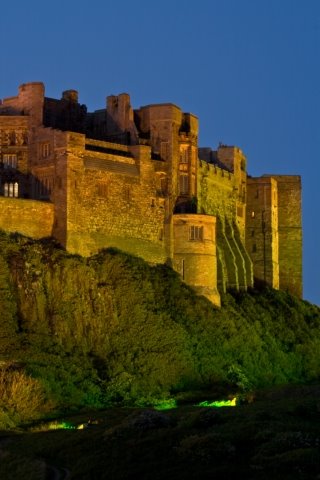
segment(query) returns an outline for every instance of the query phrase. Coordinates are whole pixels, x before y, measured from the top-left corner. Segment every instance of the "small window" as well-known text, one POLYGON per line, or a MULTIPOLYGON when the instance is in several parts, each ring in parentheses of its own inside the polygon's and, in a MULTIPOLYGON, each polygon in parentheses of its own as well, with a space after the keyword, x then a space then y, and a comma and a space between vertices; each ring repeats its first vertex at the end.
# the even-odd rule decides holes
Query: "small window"
POLYGON ((243 217, 243 207, 241 206, 237 206, 237 216, 239 217, 243 217))
POLYGON ((184 195, 189 193, 189 176, 185 174, 181 174, 179 177, 179 191, 180 195, 184 195))
POLYGON ((256 253, 257 249, 257 247, 255 243, 254 243, 252 247, 252 253, 256 253))
POLYGON ((50 156, 50 144, 48 143, 43 143, 41 149, 41 153, 43 158, 46 158, 50 156))
POLYGON ((180 151, 180 163, 188 163, 189 157, 189 152, 187 148, 182 148, 180 151))
POLYGON ((5 197, 18 198, 19 194, 19 186, 17 182, 9 182, 4 184, 4 195, 5 197))
POLYGON ((99 182, 97 185, 97 193, 99 197, 106 198, 108 197, 108 184, 105 182, 99 182))
POLYGON ((189 239, 193 241, 202 241, 203 239, 203 227, 201 226, 191 226, 190 228, 189 235, 189 239))
POLYGON ((255 218, 255 213, 253 210, 251 213, 251 218, 255 218))
POLYGON ((2 160, 2 162, 4 166, 4 168, 17 168, 17 155, 15 154, 4 154, 2 160))
POLYGON ((251 232, 251 237, 254 237, 255 236, 255 232, 253 229, 251 232))

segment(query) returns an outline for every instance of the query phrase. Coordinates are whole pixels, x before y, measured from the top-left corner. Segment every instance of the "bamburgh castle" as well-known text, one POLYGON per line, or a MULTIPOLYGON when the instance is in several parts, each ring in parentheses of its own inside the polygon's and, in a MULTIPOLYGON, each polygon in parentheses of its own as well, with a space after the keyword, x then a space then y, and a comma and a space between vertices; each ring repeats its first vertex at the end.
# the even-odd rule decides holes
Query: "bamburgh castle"
POLYGON ((141 257, 151 263, 166 263, 176 270, 184 281, 215 304, 220 305, 220 293, 229 289, 244 290, 256 283, 287 291, 302 297, 301 181, 299 176, 265 175, 256 179, 247 175, 246 157, 239 147, 222 145, 216 150, 198 147, 198 118, 171 103, 148 105, 133 111, 128 93, 107 97, 105 108, 89 114, 85 105, 78 104, 78 91, 67 89, 59 100, 45 97, 44 86, 40 81, 21 85, 17 95, 0 101, 0 228, 9 232, 19 232, 32 238, 53 237, 70 252, 88 256, 111 246, 141 257))

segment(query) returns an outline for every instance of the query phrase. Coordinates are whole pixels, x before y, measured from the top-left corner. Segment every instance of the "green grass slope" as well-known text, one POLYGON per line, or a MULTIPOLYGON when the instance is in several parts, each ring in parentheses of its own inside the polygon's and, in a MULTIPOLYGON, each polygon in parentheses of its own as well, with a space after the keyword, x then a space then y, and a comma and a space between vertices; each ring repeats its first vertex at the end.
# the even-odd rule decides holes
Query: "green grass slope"
POLYGON ((111 405, 150 405, 169 397, 187 397, 187 392, 213 389, 218 385, 231 385, 243 391, 284 383, 303 383, 317 380, 320 372, 320 311, 318 307, 276 290, 252 291, 248 293, 229 293, 222 298, 222 309, 215 308, 205 298, 195 296, 192 290, 181 282, 177 274, 165 266, 150 266, 142 260, 114 250, 106 250, 88 259, 68 254, 49 241, 38 242, 18 236, 7 236, 3 232, 0 236, 0 358, 3 374, 0 380, 2 411, 0 425, 5 427, 27 421, 29 412, 21 412, 21 405, 27 402, 30 407, 30 419, 49 410, 68 411, 82 407, 99 408, 111 405))

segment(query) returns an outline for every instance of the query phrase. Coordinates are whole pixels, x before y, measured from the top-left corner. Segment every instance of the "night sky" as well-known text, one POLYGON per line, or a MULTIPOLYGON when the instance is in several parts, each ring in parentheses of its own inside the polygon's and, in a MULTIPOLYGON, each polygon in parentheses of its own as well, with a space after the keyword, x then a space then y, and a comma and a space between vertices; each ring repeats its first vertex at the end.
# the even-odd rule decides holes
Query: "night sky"
POLYGON ((79 90, 79 102, 87 105, 89 111, 105 107, 105 96, 125 92, 130 94, 133 108, 152 103, 171 102, 198 116, 200 121, 199 146, 210 146, 216 148, 219 142, 240 147, 248 157, 248 173, 256 177, 264 173, 301 174, 303 185, 304 268, 304 298, 320 305, 319 273, 320 269, 320 166, 320 0, 199 0, 195 2, 175 0, 124 0, 120 1, 100 0, 56 0, 52 2, 44 0, 14 0, 1 4, 0 51, 1 55, 0 84, 0 98, 15 95, 21 82, 44 81, 46 88, 46 96, 60 98, 62 90, 73 89, 79 90))

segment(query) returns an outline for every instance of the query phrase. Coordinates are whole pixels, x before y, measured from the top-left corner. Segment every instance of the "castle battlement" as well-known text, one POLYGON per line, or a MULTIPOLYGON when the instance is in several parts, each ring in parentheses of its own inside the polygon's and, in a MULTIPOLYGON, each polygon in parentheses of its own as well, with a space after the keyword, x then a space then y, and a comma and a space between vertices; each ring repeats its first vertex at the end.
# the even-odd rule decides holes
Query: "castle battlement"
POLYGON ((230 288, 244 290, 256 283, 270 285, 302 296, 301 177, 272 175, 255 178, 247 177, 246 157, 239 147, 219 145, 217 150, 198 147, 198 118, 171 103, 147 105, 133 110, 128 93, 107 96, 105 108, 90 112, 78 100, 78 93, 75 89, 64 90, 60 99, 47 98, 41 81, 21 85, 17 96, 4 98, 0 106, 0 228, 10 232, 16 231, 35 238, 52 236, 69 251, 87 256, 107 247, 115 247, 143 258, 150 263, 166 263, 179 272, 183 280, 218 306, 220 293, 230 288))

